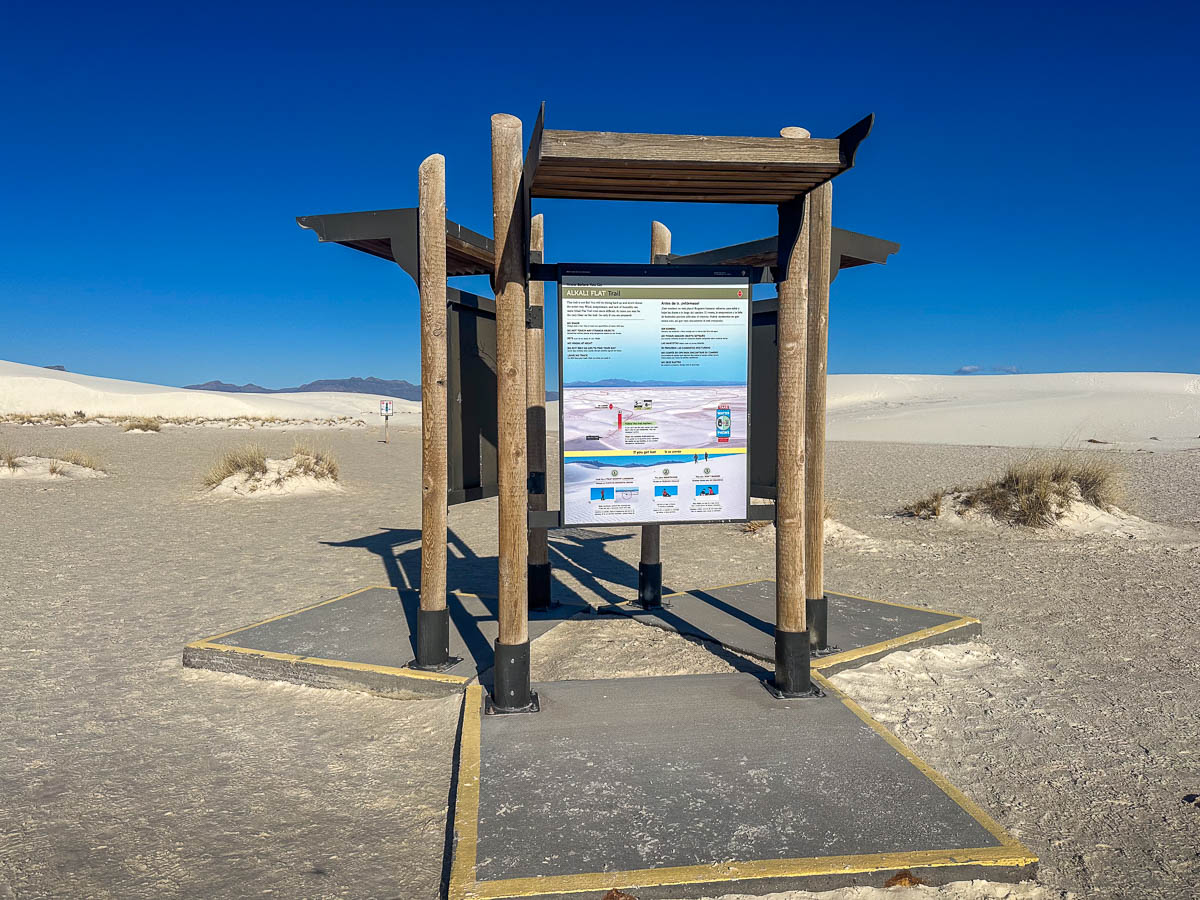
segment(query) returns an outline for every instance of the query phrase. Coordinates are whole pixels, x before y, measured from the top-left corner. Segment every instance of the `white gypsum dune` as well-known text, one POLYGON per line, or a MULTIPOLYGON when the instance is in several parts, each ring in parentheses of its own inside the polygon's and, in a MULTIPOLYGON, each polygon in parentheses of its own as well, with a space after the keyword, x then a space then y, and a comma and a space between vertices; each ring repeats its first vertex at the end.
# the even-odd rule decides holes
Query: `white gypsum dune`
MULTIPOLYGON (((0 415, 12 413, 72 413, 78 409, 91 416, 140 416, 225 418, 273 416, 309 420, 346 417, 359 418, 378 416, 380 396, 375 395, 333 392, 273 394, 234 393, 193 390, 85 375, 0 360, 0 415)), ((393 423, 419 419, 420 404, 395 398, 393 423)))
MULTIPOLYGON (((884 375, 831 375, 828 392, 829 440, 840 440, 1039 447, 1076 446, 1089 440, 1154 449, 1200 448, 1200 375, 1164 373, 1057 373, 1053 374, 984 376, 884 375)), ((347 393, 244 394, 190 390, 77 374, 0 361, 0 413, 71 413, 79 409, 90 415, 233 418, 239 416, 273 416, 307 419, 378 416, 379 396, 347 393)), ((395 424, 419 420, 419 403, 394 399, 395 424)), ((549 430, 558 431, 557 402, 546 404, 549 430)))
POLYGON ((1165 373, 1057 373, 1049 374, 982 376, 866 375, 833 375, 828 380, 828 439, 837 440, 883 441, 948 444, 1047 447, 1075 446, 1091 441, 1175 449, 1200 445, 1200 375, 1165 373))

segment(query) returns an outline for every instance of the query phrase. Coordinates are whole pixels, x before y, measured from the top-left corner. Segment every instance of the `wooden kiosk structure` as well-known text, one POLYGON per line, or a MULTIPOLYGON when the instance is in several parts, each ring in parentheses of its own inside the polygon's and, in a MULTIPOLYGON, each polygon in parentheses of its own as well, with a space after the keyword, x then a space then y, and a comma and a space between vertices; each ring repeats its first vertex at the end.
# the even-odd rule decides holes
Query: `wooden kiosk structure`
MULTIPOLYGON (((760 280, 778 285, 774 310, 777 353, 774 473, 761 495, 773 495, 777 533, 774 691, 785 698, 811 695, 810 648, 823 646, 825 598, 822 573, 824 430, 829 285, 840 267, 884 261, 897 245, 832 228, 832 179, 851 168, 874 119, 869 115, 835 138, 813 138, 803 128, 784 128, 778 138, 719 137, 549 130, 543 103, 525 153, 520 120, 510 115, 492 116, 493 240, 446 220, 444 157, 432 155, 419 167, 419 209, 298 218, 321 237, 400 264, 420 285, 422 352, 422 572, 415 667, 436 670, 450 665, 446 597, 446 511, 452 481, 448 473, 448 419, 447 324, 457 293, 446 284, 449 276, 489 273, 496 299, 474 298, 474 308, 495 310, 495 490, 499 503, 499 606, 491 711, 504 714, 538 709, 530 684, 528 609, 551 602, 546 529, 558 525, 558 511, 547 512, 543 303, 542 283, 557 278, 557 267, 542 261, 542 216, 532 216, 532 199, 583 199, 766 204, 778 207, 778 237, 682 257, 670 255, 670 233, 658 222, 652 230, 651 262, 696 265, 746 264, 762 267, 760 280)), ((657 526, 644 526, 638 596, 649 606, 662 601, 657 526)), ((755 507, 769 518, 771 507, 755 507)))
POLYGON ((806 600, 822 598, 819 562, 812 567, 818 578, 806 580, 806 545, 819 560, 823 510, 822 477, 806 477, 806 451, 812 458, 808 468, 823 473, 826 349, 832 227, 832 179, 852 167, 859 146, 869 133, 874 118, 869 115, 834 139, 813 138, 803 129, 785 127, 780 138, 713 137, 549 130, 542 104, 524 160, 520 152, 521 122, 510 115, 493 115, 493 209, 495 242, 500 424, 499 428, 500 624, 492 701, 495 711, 528 711, 536 702, 530 691, 529 648, 525 616, 526 572, 517 564, 527 550, 526 441, 515 408, 526 394, 523 326, 529 280, 544 280, 552 273, 531 264, 531 200, 547 198, 772 204, 778 208, 779 234, 771 279, 778 285, 778 364, 776 478, 777 574, 774 690, 791 698, 812 692, 806 600))

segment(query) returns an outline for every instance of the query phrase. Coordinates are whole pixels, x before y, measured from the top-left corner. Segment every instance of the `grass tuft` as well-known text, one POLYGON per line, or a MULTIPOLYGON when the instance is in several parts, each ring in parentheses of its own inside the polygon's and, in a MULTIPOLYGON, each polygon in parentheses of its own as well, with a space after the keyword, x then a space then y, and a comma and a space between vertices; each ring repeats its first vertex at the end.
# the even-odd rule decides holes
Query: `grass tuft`
POLYGON ((131 417, 124 420, 123 427, 123 431, 128 432, 134 430, 139 430, 149 432, 159 432, 161 429, 161 423, 159 419, 155 417, 131 417))
POLYGON ((948 493, 953 493, 961 508, 977 510, 1005 523, 1030 527, 1051 526, 1060 519, 1072 502, 1080 501, 1101 509, 1112 507, 1121 497, 1117 467, 1109 460, 1089 454, 1064 453, 1046 457, 1033 457, 1007 466, 1000 476, 984 483, 950 492, 939 491, 903 507, 902 513, 925 519, 935 518, 943 513, 948 493))
POLYGON ((335 481, 339 479, 340 469, 336 458, 327 450, 316 448, 303 443, 296 443, 293 449, 294 464, 286 476, 299 475, 304 475, 319 479, 326 479, 335 481))
POLYGON ((937 491, 928 496, 903 507, 903 512, 911 516, 927 519, 934 518, 941 515, 945 495, 945 491, 937 491))
POLYGON ((14 471, 23 465, 19 458, 17 453, 9 448, 2 448, 0 451, 0 462, 9 469, 14 471))
POLYGON ((37 455, 101 472, 105 471, 104 465, 99 458, 85 451, 77 449, 63 451, 41 451, 37 455))
POLYGON ((256 444, 249 444, 226 451, 204 477, 204 484, 209 487, 215 487, 231 476, 240 473, 250 476, 261 476, 267 472, 267 459, 264 449, 256 444))

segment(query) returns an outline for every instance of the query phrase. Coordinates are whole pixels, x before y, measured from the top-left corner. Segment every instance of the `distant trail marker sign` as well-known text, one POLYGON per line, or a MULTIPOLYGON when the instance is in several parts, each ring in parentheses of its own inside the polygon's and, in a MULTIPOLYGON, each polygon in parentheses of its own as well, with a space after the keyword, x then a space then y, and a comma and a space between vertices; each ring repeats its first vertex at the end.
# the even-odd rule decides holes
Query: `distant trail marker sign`
POLYGON ((393 413, 393 400, 380 400, 380 415, 384 418, 385 424, 385 443, 390 442, 388 432, 388 421, 393 413))
POLYGON ((751 276, 749 268, 559 265, 562 470, 563 525, 642 524, 746 521, 749 502, 749 403, 751 276))

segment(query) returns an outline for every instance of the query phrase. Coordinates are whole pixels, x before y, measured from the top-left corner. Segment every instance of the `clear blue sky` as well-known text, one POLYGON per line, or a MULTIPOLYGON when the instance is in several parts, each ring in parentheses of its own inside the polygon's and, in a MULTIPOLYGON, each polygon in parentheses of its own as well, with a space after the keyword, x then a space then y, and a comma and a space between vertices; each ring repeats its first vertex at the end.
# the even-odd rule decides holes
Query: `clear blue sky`
MULTIPOLYGON (((447 156, 449 215, 490 234, 489 115, 510 111, 531 126, 539 101, 547 100, 550 128, 774 136, 787 123, 832 137, 870 111, 878 118, 853 170, 835 181, 835 225, 899 241, 903 249, 887 266, 845 271, 833 287, 830 371, 947 373, 968 365, 1038 371, 1119 370, 1200 371, 1197 259, 1197 11, 1187 4, 896 4, 853 4, 655 4, 433 4, 209 5, 7 4, 0 33, 0 358, 128 379, 181 384, 213 378, 275 386, 354 375, 418 380, 416 289, 398 267, 315 239, 293 223, 296 215, 416 205, 416 165, 431 152, 447 156)), ((641 262, 646 258, 652 217, 672 227, 676 253, 770 235, 775 226, 773 208, 543 201, 549 261, 641 262)))

